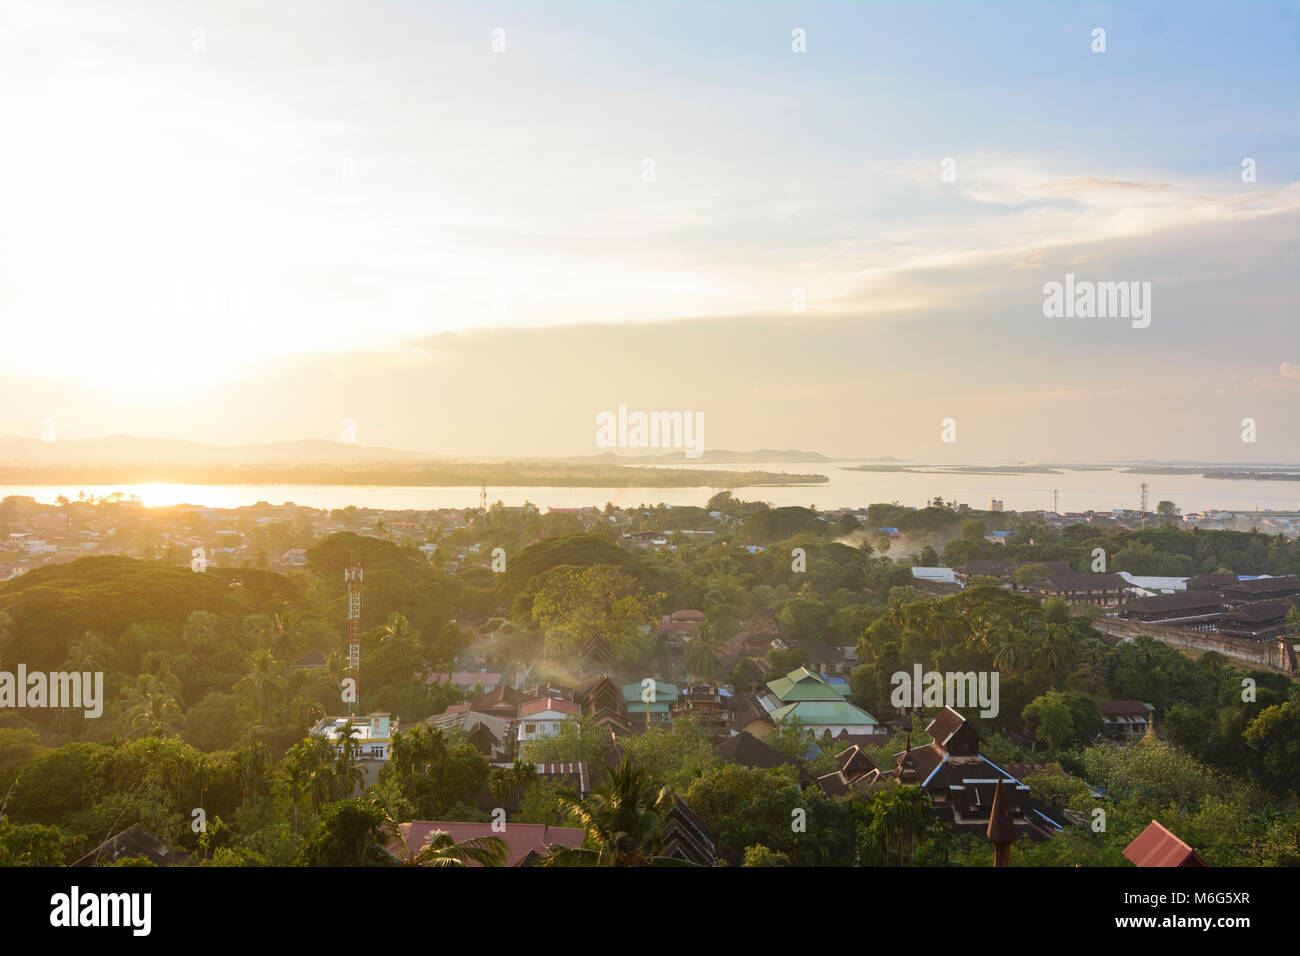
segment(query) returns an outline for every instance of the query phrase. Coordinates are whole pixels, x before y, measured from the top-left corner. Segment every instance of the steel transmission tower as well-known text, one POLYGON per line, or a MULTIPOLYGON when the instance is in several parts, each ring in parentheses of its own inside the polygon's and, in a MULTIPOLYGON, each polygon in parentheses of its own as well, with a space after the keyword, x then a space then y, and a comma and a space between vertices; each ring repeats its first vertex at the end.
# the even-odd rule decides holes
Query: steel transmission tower
POLYGON ((349 667, 354 683, 352 698, 349 709, 349 714, 355 714, 356 702, 359 698, 360 615, 361 609, 361 586, 363 574, 360 564, 353 564, 345 570, 345 578, 348 588, 348 613, 349 667))

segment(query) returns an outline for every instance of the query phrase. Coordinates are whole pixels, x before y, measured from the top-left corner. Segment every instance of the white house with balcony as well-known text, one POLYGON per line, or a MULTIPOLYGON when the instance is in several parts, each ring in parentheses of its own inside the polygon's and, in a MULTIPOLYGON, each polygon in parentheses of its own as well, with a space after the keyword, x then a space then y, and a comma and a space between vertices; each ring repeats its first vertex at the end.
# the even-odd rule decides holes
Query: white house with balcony
POLYGON ((351 721, 351 737, 357 743, 356 756, 362 760, 385 761, 389 758, 392 735, 397 732, 399 721, 389 713, 373 713, 366 716, 324 717, 311 728, 310 733, 330 740, 341 751, 345 733, 351 721))
POLYGON ((524 759, 527 744, 532 741, 558 735, 566 721, 577 721, 579 714, 579 708, 571 702, 556 698, 547 697, 521 704, 518 709, 516 740, 518 758, 524 759))

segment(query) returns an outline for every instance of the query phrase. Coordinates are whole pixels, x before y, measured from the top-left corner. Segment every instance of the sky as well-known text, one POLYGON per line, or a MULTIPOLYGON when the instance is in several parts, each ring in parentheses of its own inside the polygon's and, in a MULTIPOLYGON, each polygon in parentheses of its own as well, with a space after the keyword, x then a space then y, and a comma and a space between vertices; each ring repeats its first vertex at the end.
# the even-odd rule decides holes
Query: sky
POLYGON ((4 0, 0 27, 0 434, 73 438, 126 434, 236 444, 321 437, 462 456, 597 454, 595 416, 618 408, 703 414, 709 448, 799 448, 839 456, 955 461, 1139 459, 1300 463, 1300 14, 1295 3, 672 3, 196 2, 4 0), (1150 320, 1044 316, 1044 285, 1077 281, 1150 283, 1150 320))

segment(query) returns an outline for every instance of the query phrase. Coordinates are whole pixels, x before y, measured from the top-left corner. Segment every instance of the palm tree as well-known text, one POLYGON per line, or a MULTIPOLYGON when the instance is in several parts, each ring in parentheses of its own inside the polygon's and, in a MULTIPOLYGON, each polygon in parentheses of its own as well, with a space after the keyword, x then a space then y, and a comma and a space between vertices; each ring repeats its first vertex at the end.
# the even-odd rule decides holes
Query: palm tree
POLYGON ((429 835, 423 847, 418 854, 411 854, 408 848, 404 863, 414 866, 459 867, 477 863, 483 866, 505 866, 508 859, 508 844, 499 836, 474 837, 457 842, 448 831, 434 830, 429 835))
POLYGON ((140 675, 135 683, 127 685, 124 690, 124 698, 127 705, 128 737, 162 737, 174 732, 180 723, 182 712, 177 680, 173 674, 159 675, 140 675))
POLYGON ((334 787, 332 768, 328 766, 317 766, 310 772, 307 782, 307 789, 310 795, 314 811, 319 813, 322 806, 330 800, 334 787))
POLYGON ((1014 632, 1009 630, 1003 632, 993 659, 994 666, 1006 671, 1010 676, 1019 673, 1024 661, 1024 650, 1020 636, 1014 632))
POLYGON ((477 863, 482 866, 505 866, 508 860, 509 846, 502 838, 495 836, 476 837, 457 842, 448 831, 436 830, 429 833, 423 846, 418 853, 412 851, 401 831, 401 824, 386 801, 375 800, 371 803, 379 812, 383 821, 382 829, 391 839, 395 838, 400 849, 398 853, 385 850, 386 855, 392 860, 408 866, 457 867, 477 863))
POLYGON ((391 612, 387 617, 384 623, 378 628, 379 636, 385 641, 392 639, 408 641, 412 643, 418 643, 420 635, 419 631, 412 627, 409 620, 399 612, 391 612))
POLYGON ((514 785, 506 771, 495 767, 490 773, 488 785, 489 792, 498 806, 505 807, 508 799, 514 789, 514 785))
POLYGON ((249 659, 250 669, 246 675, 234 684, 233 689, 250 700, 263 724, 268 723, 273 709, 283 698, 287 683, 281 663, 266 649, 259 649, 251 654, 249 659))
POLYGON ((417 724, 412 730, 399 732, 393 736, 388 764, 403 775, 428 774, 445 759, 449 749, 447 738, 442 729, 417 724))
POLYGON ((946 602, 936 604, 932 608, 928 625, 939 638, 941 651, 945 649, 948 643, 958 644, 962 635, 970 632, 966 620, 956 613, 952 605, 946 602))
POLYGON ((900 865, 905 861, 909 842, 914 854, 916 837, 924 830, 929 810, 929 801, 918 788, 902 788, 882 801, 880 817, 880 834, 887 860, 890 847, 897 841, 900 865))
MULTIPOLYGON (((103 636, 87 629, 81 639, 69 646, 69 657, 62 665, 65 670, 84 672, 95 672, 104 670, 109 649, 103 636)), ((0 641, 4 640, 0 635, 0 641)))
POLYGON ((721 675, 720 644, 710 629, 701 628, 690 640, 685 652, 685 660, 691 672, 709 682, 717 679, 721 675))
POLYGON ((511 768, 507 772, 510 776, 514 785, 518 790, 521 796, 528 785, 535 781, 537 775, 535 763, 527 761, 522 761, 516 757, 511 768))
POLYGON ((346 785, 342 795, 348 798, 356 787, 364 787, 365 773, 356 756, 359 745, 354 736, 360 733, 360 728, 354 728, 350 717, 338 732, 338 752, 334 768, 335 777, 341 788, 346 785))
POLYGON ((309 778, 309 772, 303 762, 294 758, 291 751, 290 758, 284 763, 287 775, 288 793, 294 811, 293 824, 293 832, 296 836, 298 831, 299 813, 299 801, 306 792, 309 778))
POLYGON ((303 633, 302 622, 296 614, 290 613, 284 615, 277 613, 272 616, 269 650, 276 657, 283 661, 291 661, 296 659, 303 643, 303 633))
POLYGON ((626 755, 619 769, 607 772, 607 780, 586 799, 580 799, 570 790, 561 790, 558 795, 561 806, 575 816, 586 831, 588 840, 596 844, 596 849, 556 848, 544 863, 548 866, 645 866, 654 862, 653 850, 657 849, 662 810, 666 809, 669 798, 665 790, 656 792, 647 772, 635 766, 626 755))
POLYGON ((1061 634, 1060 628, 1055 623, 1048 623, 1042 626, 1042 637, 1038 652, 1048 676, 1054 680, 1067 670, 1069 662, 1069 649, 1061 634))
POLYGON ((325 737, 311 736, 292 747, 287 754, 291 799, 295 793, 309 795, 315 812, 319 813, 322 806, 331 799, 334 789, 334 761, 336 756, 333 745, 325 737))

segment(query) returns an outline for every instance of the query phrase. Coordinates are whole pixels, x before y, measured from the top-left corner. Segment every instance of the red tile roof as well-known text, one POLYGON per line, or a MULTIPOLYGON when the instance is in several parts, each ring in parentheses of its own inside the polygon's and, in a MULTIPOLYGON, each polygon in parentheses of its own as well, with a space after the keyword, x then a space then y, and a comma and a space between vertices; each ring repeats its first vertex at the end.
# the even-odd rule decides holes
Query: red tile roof
MULTIPOLYGON (((491 823, 432 821, 414 821, 398 825, 402 839, 393 838, 388 842, 389 852, 399 852, 404 840, 411 853, 418 853, 428 841, 430 834, 437 830, 449 832, 455 842, 481 837, 499 836, 508 846, 507 866, 517 866, 532 850, 543 854, 548 846, 581 847, 585 834, 581 828, 548 826, 544 824, 505 823, 504 832, 494 832, 491 823)), ((470 866, 480 866, 477 862, 470 866)))
POLYGON ((1123 851, 1124 856, 1139 867, 1161 867, 1206 866, 1205 862, 1193 849, 1170 832, 1154 819, 1149 826, 1123 851))
POLYGON ((522 704, 519 708, 518 713, 520 718, 534 715, 539 713, 551 711, 574 715, 579 715, 579 708, 574 704, 564 700, 548 697, 522 704))

